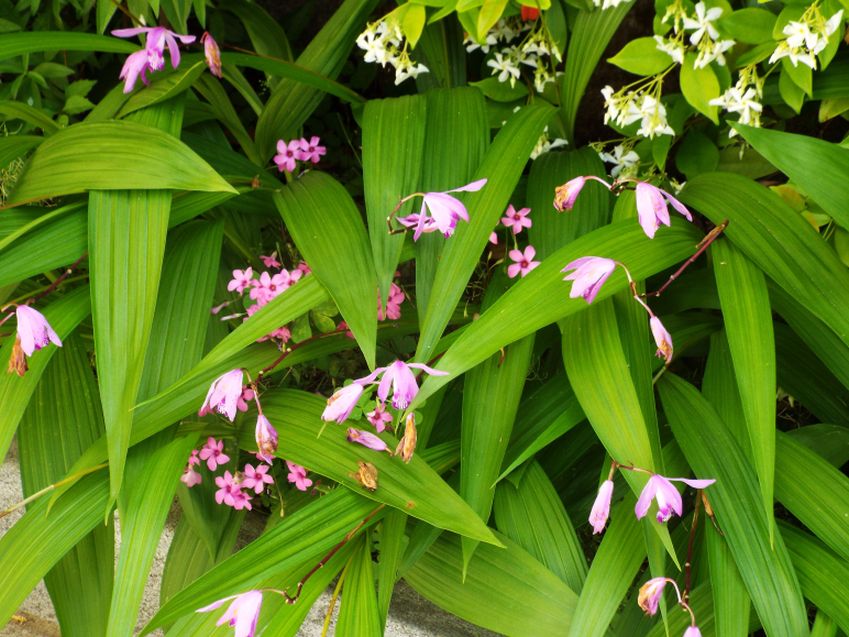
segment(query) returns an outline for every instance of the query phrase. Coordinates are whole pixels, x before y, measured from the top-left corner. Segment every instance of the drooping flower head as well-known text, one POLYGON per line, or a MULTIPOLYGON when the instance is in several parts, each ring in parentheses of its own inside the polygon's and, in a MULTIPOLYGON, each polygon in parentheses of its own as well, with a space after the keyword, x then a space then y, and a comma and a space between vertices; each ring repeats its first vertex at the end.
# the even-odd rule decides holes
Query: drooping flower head
POLYGON ((217 609, 229 600, 233 600, 226 611, 216 623, 216 627, 225 624, 235 628, 234 637, 254 637, 262 602, 262 592, 258 590, 253 590, 236 596, 229 596, 197 610, 196 612, 207 612, 217 609))
POLYGON ((41 349, 51 342, 61 348, 62 343, 58 336, 41 313, 27 305, 18 305, 16 309, 17 329, 17 338, 20 342, 20 347, 27 356, 31 356, 36 351, 41 349))
POLYGON ((657 519, 660 523, 666 522, 674 513, 680 517, 682 513, 682 499, 672 482, 682 482, 695 489, 704 489, 714 483, 715 479, 701 479, 667 478, 656 474, 652 474, 642 491, 635 506, 635 514, 638 519, 642 519, 647 513, 653 499, 657 501, 658 508, 657 519))
POLYGON ((670 226, 670 218, 667 204, 671 204, 673 208, 688 220, 692 222, 692 216, 688 209, 678 200, 670 194, 650 184, 643 182, 638 182, 636 186, 636 204, 639 222, 648 238, 653 238, 660 224, 670 226))
POLYGON ((202 477, 200 473, 194 470, 191 465, 187 465, 180 479, 188 488, 191 488, 202 482, 202 477))
POLYGON ((377 394, 381 401, 385 402, 388 398, 390 387, 392 391, 392 405, 397 409, 406 409, 418 393, 419 388, 414 374, 410 368, 420 369, 431 375, 447 375, 448 372, 435 369, 423 364, 417 363, 407 363, 397 360, 388 366, 376 369, 374 373, 364 379, 370 379, 366 382, 371 382, 378 374, 382 373, 382 377, 378 386, 377 394))
POLYGON ((610 184, 598 177, 590 175, 591 176, 582 176, 576 177, 557 187, 555 191, 554 208, 559 211, 568 211, 572 209, 579 194, 588 180, 594 180, 604 185, 609 189, 612 188, 610 184))
POLYGON ((587 256, 575 260, 566 265, 560 272, 575 270, 564 278, 565 281, 573 281, 570 293, 570 298, 583 297, 587 303, 592 303, 602 286, 616 268, 617 263, 611 259, 601 257, 587 256))
POLYGON ((520 274, 523 278, 539 265, 540 261, 534 260, 535 254, 535 248, 529 244, 523 252, 517 249, 511 250, 508 254, 509 258, 514 262, 507 267, 507 274, 509 278, 514 278, 520 274))
POLYGON ((609 515, 614 484, 610 479, 604 481, 600 487, 588 520, 593 528, 593 534, 601 533, 604 529, 609 515))
POLYGON ((682 637, 703 637, 699 629, 696 625, 690 625, 685 631, 682 637))
POLYGON ((273 462, 275 453, 278 446, 278 433, 267 418, 263 414, 259 414, 257 420, 255 431, 255 438, 258 451, 257 456, 269 464, 273 462))
POLYGON ((638 594, 638 605, 649 615, 655 615, 657 611, 658 605, 664 589, 668 581, 667 577, 657 577, 649 580, 640 587, 638 594))
POLYGON ((354 442, 376 451, 389 451, 387 444, 380 438, 376 435, 366 431, 354 428, 347 428, 347 440, 350 442, 354 442))
POLYGON ((218 44, 208 32, 204 32, 201 37, 201 41, 204 45, 204 53, 206 61, 211 73, 218 78, 222 78, 222 70, 220 54, 220 50, 218 44))
POLYGON ((127 94, 132 91, 139 76, 146 86, 149 82, 146 73, 150 69, 147 51, 144 48, 129 55, 126 59, 118 78, 124 80, 124 86, 123 93, 127 94))
POLYGON ((650 319, 650 326, 657 348, 656 355, 664 360, 667 365, 671 362, 673 353, 673 348, 671 336, 665 328, 658 317, 652 316, 650 319))
POLYGON ((205 400, 197 415, 202 416, 216 411, 225 416, 232 422, 235 418, 238 404, 243 392, 243 371, 239 369, 234 369, 217 378, 211 385, 205 400))
POLYGON ((406 415, 405 427, 405 431, 403 436, 396 448, 395 452, 405 463, 409 463, 413 456, 417 443, 417 431, 415 423, 415 413, 410 413, 406 415))
POLYGON ((488 181, 484 178, 460 187, 442 192, 415 193, 401 199, 405 201, 418 195, 423 197, 422 205, 419 213, 397 218, 397 221, 406 227, 415 228, 413 239, 417 240, 423 233, 439 231, 447 238, 452 235, 459 219, 468 220, 468 213, 464 204, 456 198, 448 194, 454 192, 472 192, 480 190, 488 181))
POLYGON ((364 390, 364 386, 361 382, 355 381, 354 382, 335 391, 327 400, 326 406, 321 417, 324 421, 330 421, 334 420, 338 423, 343 423, 350 415, 357 403, 364 390))

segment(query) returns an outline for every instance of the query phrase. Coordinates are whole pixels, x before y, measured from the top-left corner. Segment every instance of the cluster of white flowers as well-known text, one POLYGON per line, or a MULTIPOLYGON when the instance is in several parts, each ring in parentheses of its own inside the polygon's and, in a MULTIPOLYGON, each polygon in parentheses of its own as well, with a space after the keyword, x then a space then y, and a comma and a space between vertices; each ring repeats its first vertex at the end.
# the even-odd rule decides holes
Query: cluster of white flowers
POLYGON ((814 3, 805 12, 799 21, 791 21, 783 27, 783 32, 787 37, 778 44, 768 62, 773 63, 784 57, 788 58, 795 68, 800 62, 816 70, 816 56, 826 48, 829 37, 833 35, 842 23, 843 13, 842 9, 826 20, 819 8, 818 3, 814 3))
POLYGON ((695 47, 697 54, 694 64, 695 68, 703 68, 715 61, 722 65, 726 65, 724 53, 735 45, 735 41, 720 39, 720 34, 714 23, 722 16, 723 9, 719 7, 707 8, 704 2, 698 2, 695 6, 695 16, 690 16, 681 2, 674 2, 668 8, 661 22, 668 23, 671 19, 673 26, 673 35, 669 38, 654 36, 658 49, 668 54, 676 64, 683 64, 684 55, 690 46, 695 47), (684 31, 692 31, 686 39, 684 31), (689 45, 684 41, 689 38, 689 45))
MULTIPOLYGON (((764 80, 758 76, 756 65, 751 65, 741 69, 737 83, 724 92, 720 97, 710 100, 710 105, 718 106, 730 113, 739 113, 739 123, 757 127, 761 124, 760 117, 763 107, 760 101, 762 99, 764 80)), ((732 128, 729 132, 729 137, 735 136, 738 132, 732 128)))
POLYGON ((546 153, 556 148, 568 145, 568 140, 561 138, 556 138, 550 139, 548 135, 549 131, 548 125, 546 126, 543 133, 531 153, 530 158, 534 160, 541 155, 546 153))
POLYGON ((599 7, 603 10, 616 7, 627 0, 593 0, 593 4, 597 7, 599 7))
POLYGON ((379 63, 384 69, 388 63, 395 69, 395 85, 399 84, 410 77, 415 78, 420 74, 429 71, 425 65, 413 61, 408 54, 404 35, 398 24, 385 19, 383 19, 375 23, 369 24, 365 31, 360 34, 356 41, 357 46, 364 51, 364 61, 368 63, 379 63))
POLYGON ((668 125, 665 106, 658 99, 659 95, 655 95, 644 89, 630 90, 623 89, 615 94, 611 86, 605 86, 601 92, 605 100, 606 110, 604 118, 605 124, 612 120, 621 127, 627 126, 637 121, 641 122, 640 128, 636 131, 638 136, 650 138, 660 135, 675 135, 674 130, 668 125))
POLYGON ((537 92, 543 92, 547 84, 555 81, 557 74, 554 69, 555 62, 562 62, 562 56, 546 29, 540 24, 536 29, 533 22, 501 19, 487 34, 483 44, 476 43, 468 34, 464 42, 468 53, 478 49, 487 54, 495 47, 500 44, 504 46, 493 54, 486 64, 492 69, 491 74, 497 76, 499 82, 509 82, 512 87, 521 76, 522 64, 534 69, 534 87, 537 92), (520 42, 514 44, 518 37, 530 31, 520 42))
POLYGON ((618 144, 612 148, 612 153, 608 152, 599 152, 599 156, 604 162, 614 164, 609 174, 614 178, 621 177, 634 177, 638 172, 640 159, 639 155, 635 152, 630 144, 618 144))

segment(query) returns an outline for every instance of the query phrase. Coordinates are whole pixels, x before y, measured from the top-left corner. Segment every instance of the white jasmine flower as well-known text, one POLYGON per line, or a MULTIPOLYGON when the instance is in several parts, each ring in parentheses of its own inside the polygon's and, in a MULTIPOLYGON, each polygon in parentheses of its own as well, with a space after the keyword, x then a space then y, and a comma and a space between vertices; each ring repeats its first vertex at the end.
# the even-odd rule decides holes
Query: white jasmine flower
POLYGON ((735 46, 735 41, 731 40, 722 40, 714 42, 707 40, 700 45, 698 54, 694 62, 694 68, 704 68, 713 61, 717 61, 720 65, 725 66, 726 62, 723 53, 735 46))
POLYGON ((654 38, 657 44, 657 49, 668 54, 676 64, 683 64, 685 48, 682 42, 678 40, 667 40, 661 36, 655 35, 654 38))
POLYGON ((658 135, 675 135, 674 131, 669 125, 666 118, 666 110, 664 105, 654 97, 650 95, 644 95, 639 112, 642 119, 640 127, 636 134, 644 137, 651 138, 658 135))
POLYGON ((497 44, 497 39, 495 35, 492 31, 489 31, 486 36, 484 44, 478 44, 471 36, 467 35, 463 42, 465 46, 467 53, 470 53, 477 49, 481 49, 483 53, 488 54, 491 47, 497 44))
POLYGON ((698 45, 706 33, 711 40, 718 40, 719 34, 713 23, 721 16, 723 12, 722 8, 716 7, 708 9, 702 0, 695 5, 696 19, 688 17, 683 18, 683 25, 685 30, 695 30, 690 36, 690 41, 692 45, 698 45))
POLYGON ((492 75, 498 75, 498 81, 503 83, 509 80, 512 86, 515 86, 515 82, 520 76, 520 70, 515 61, 510 55, 502 55, 502 52, 496 52, 494 58, 487 61, 487 66, 493 68, 492 75))
POLYGON ((615 178, 624 173, 624 176, 630 176, 636 172, 635 168, 639 166, 640 157, 634 150, 620 144, 613 147, 612 154, 605 152, 599 153, 599 157, 605 162, 615 164, 610 172, 611 176, 615 178))

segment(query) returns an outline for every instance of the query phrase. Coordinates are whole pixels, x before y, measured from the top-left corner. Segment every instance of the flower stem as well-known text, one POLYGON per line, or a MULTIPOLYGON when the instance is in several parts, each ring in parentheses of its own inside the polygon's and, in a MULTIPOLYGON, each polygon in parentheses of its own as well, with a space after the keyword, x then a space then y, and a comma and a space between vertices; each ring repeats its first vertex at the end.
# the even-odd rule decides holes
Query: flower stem
POLYGON ((729 222, 728 219, 724 221, 712 229, 700 242, 697 246, 695 253, 682 264, 657 291, 645 294, 646 297, 659 297, 684 271, 688 267, 693 263, 726 228, 729 222))

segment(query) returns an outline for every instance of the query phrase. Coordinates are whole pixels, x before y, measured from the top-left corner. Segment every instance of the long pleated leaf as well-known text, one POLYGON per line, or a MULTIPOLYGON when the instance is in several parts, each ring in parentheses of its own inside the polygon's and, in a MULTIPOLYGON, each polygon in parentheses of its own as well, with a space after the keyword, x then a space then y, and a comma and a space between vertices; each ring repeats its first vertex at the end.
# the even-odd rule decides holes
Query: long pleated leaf
POLYGON ((552 114, 551 108, 541 104, 535 104, 524 108, 511 118, 497 136, 475 174, 476 179, 487 178, 487 184, 478 192, 469 193, 465 200, 470 219, 468 224, 460 223, 444 250, 435 275, 433 287, 439 294, 430 298, 422 326, 416 354, 418 360, 428 360, 464 291, 468 281, 478 262, 480 253, 486 245, 490 234, 506 207, 535 143, 552 114))
POLYGON ((66 31, 56 32, 44 31, 6 33, 0 36, 0 61, 28 53, 42 53, 48 51, 71 51, 94 52, 131 53, 138 49, 134 43, 114 37, 66 31))
POLYGON ((331 296, 356 339, 370 367, 375 365, 377 311, 376 295, 377 285, 374 262, 367 235, 359 212, 350 196, 340 183, 325 173, 312 171, 274 195, 274 201, 295 243, 315 275, 331 296))
POLYGON ((8 166, 10 162, 25 155, 33 148, 39 145, 44 139, 43 137, 34 135, 12 135, 0 139, 0 166, 8 166))
POLYGON ((178 139, 160 130, 131 121, 111 121, 95 124, 81 123, 70 126, 53 135, 39 146, 29 160, 13 192, 6 203, 8 207, 39 200, 92 190, 165 189, 237 193, 231 186, 194 152, 178 139), (86 156, 86 161, 77 161, 82 156, 86 156))
MULTIPOLYGON (((547 258, 527 276, 514 285, 458 337, 440 360, 440 368, 449 372, 449 376, 433 376, 425 381, 412 406, 414 407, 452 379, 484 360, 502 347, 566 316, 586 309, 589 305, 582 299, 568 299, 570 283, 563 281, 562 267, 576 258, 589 255, 605 256, 626 263, 635 279, 642 279, 687 258, 698 241, 698 234, 691 226, 673 222, 673 226, 648 243, 638 225, 629 222, 609 225, 581 237, 547 258)), ((614 273, 600 291, 596 302, 624 288, 628 284, 624 277, 614 273)))
POLYGON ((730 351, 754 461, 762 494, 764 509, 768 519, 772 518, 775 464, 776 370, 772 315, 765 278, 762 272, 730 242, 719 240, 711 245, 714 270, 730 351))
POLYGON ((698 478, 715 478, 717 482, 709 487, 708 495, 718 523, 723 532, 734 560, 745 583, 755 609, 768 634, 787 637, 808 635, 808 625, 800 588, 787 551, 779 534, 775 535, 774 545, 770 547, 769 526, 761 508, 756 475, 734 438, 709 404, 692 385, 668 372, 657 382, 661 400, 676 439, 698 478))
POLYGON ((849 316, 844 309, 849 306, 849 273, 833 251, 807 222, 775 193, 747 178, 729 173, 708 173, 689 180, 681 194, 681 199, 704 214, 716 224, 728 218, 729 222, 725 234, 749 259, 788 293, 829 326, 845 343, 849 344, 849 316))
POLYGON ((730 637, 746 637, 749 633, 749 622, 751 603, 742 578, 724 538, 711 530, 705 534, 710 579, 714 605, 714 618, 717 634, 726 635, 730 637))
POLYGON ((507 548, 499 548, 483 544, 479 546, 467 569, 465 580, 462 579, 463 566, 460 546, 457 538, 443 534, 404 576, 405 580, 423 596, 444 609, 466 620, 494 631, 512 636, 533 635, 539 637, 562 636, 569 628, 577 597, 560 579, 517 545, 502 535, 497 536, 507 548))
POLYGON ((383 634, 382 625, 379 615, 373 577, 373 569, 371 552, 372 548, 368 537, 365 533, 357 541, 346 569, 341 605, 337 622, 337 630, 340 635, 361 635, 365 637, 379 637, 383 634))

